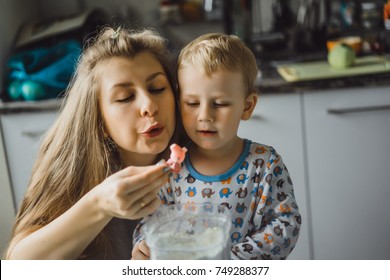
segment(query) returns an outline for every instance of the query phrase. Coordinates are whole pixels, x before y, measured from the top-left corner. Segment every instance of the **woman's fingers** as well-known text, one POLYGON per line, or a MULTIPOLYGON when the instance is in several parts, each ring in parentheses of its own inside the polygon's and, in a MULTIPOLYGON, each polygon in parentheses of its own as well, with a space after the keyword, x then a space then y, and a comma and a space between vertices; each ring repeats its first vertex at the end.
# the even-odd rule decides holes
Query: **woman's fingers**
POLYGON ((140 243, 140 247, 139 248, 142 253, 149 258, 150 258, 150 250, 145 241, 143 239, 140 243))
MULTIPOLYGON (((157 196, 162 186, 166 183, 168 178, 167 174, 165 174, 158 178, 154 181, 145 185, 141 188, 134 190, 133 190, 127 194, 127 195, 129 199, 128 201, 130 205, 131 204, 138 200, 142 199, 146 199, 145 203, 152 199, 143 198, 148 195, 151 196, 157 196)), ((130 184, 132 183, 127 183, 130 184)))
MULTIPOLYGON (((139 178, 134 178, 135 176, 124 178, 122 180, 120 190, 118 190, 118 196, 125 196, 123 202, 126 203, 122 205, 123 209, 128 209, 132 207, 132 205, 137 203, 143 206, 147 205, 151 201, 156 198, 161 188, 167 181, 169 172, 159 173, 158 177, 153 177, 154 179, 153 181, 149 180, 144 180, 139 178)), ((157 170, 153 172, 158 172, 157 170)))
POLYGON ((120 176, 122 177, 141 176, 145 176, 144 180, 149 178, 152 180, 161 173, 167 172, 169 170, 169 166, 166 162, 165 160, 161 160, 160 162, 154 165, 146 166, 130 166, 123 169, 116 173, 120 176))
POLYGON ((158 197, 158 193, 160 189, 167 181, 169 172, 169 167, 163 164, 161 165, 138 167, 129 167, 116 173, 111 176, 100 186, 99 190, 103 190, 100 194, 100 201, 102 209, 107 213, 114 216, 123 218, 134 219, 142 218, 152 213, 158 208, 161 203, 158 197))
MULTIPOLYGON (((121 192, 130 194, 146 187, 148 188, 147 192, 155 188, 164 184, 170 171, 169 167, 165 165, 159 165, 161 166, 142 167, 145 169, 140 169, 138 170, 140 173, 133 175, 123 176, 122 179, 123 184, 121 184, 119 192, 121 192)), ((129 167, 132 168, 140 168, 138 167, 129 167)))
POLYGON ((146 260, 150 259, 150 252, 148 247, 145 242, 146 241, 142 241, 139 243, 133 248, 132 253, 132 259, 135 260, 146 260))
POLYGON ((143 205, 143 203, 141 206, 141 202, 137 201, 136 202, 132 208, 132 210, 137 209, 139 209, 133 214, 137 219, 142 218, 151 214, 160 206, 161 206, 161 202, 159 198, 158 197, 154 197, 148 204, 143 205))
POLYGON ((159 200, 158 193, 154 192, 150 192, 142 196, 137 199, 136 199, 134 203, 138 203, 141 207, 142 208, 143 208, 148 205, 156 199, 159 200))

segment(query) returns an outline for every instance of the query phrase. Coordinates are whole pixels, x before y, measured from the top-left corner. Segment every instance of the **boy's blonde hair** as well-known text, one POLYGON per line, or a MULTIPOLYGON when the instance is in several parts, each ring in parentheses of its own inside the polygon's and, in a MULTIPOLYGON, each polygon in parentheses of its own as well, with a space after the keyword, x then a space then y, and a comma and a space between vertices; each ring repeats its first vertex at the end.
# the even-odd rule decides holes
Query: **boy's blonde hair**
POLYGON ((221 69, 232 71, 237 71, 242 73, 247 96, 248 95, 254 92, 258 92, 254 84, 258 73, 257 63, 253 53, 238 36, 215 33, 210 33, 208 34, 202 35, 191 42, 181 51, 178 60, 178 70, 185 65, 192 65, 202 67, 208 76, 221 69))

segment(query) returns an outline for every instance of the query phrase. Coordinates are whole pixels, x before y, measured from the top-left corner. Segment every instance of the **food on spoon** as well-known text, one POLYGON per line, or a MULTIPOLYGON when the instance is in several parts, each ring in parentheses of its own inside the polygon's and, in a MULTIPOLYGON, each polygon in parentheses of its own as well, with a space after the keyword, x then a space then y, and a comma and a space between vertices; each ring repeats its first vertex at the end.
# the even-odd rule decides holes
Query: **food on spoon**
POLYGON ((184 161, 186 152, 187 152, 187 148, 183 147, 183 148, 176 144, 172 144, 170 147, 171 153, 170 158, 167 162, 173 172, 178 173, 181 169, 181 163, 184 161))

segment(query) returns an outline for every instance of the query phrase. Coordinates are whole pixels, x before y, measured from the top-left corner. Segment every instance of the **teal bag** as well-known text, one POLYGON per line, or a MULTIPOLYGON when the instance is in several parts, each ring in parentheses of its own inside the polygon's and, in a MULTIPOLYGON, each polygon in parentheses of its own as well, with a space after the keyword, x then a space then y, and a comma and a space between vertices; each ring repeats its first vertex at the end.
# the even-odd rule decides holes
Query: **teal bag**
POLYGON ((23 51, 14 55, 8 60, 7 67, 8 67, 7 88, 8 97, 12 100, 37 100, 41 99, 54 98, 62 94, 68 85, 73 74, 79 57, 81 53, 81 44, 75 40, 69 40, 47 48, 39 48, 23 51))

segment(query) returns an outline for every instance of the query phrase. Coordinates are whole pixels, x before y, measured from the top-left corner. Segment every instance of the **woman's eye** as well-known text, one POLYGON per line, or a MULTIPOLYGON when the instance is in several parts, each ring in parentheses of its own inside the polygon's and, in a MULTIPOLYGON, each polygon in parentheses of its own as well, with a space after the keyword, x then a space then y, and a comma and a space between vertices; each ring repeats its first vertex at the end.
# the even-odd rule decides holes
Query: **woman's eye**
POLYGON ((198 106, 199 104, 199 102, 186 102, 186 105, 192 107, 198 106))
POLYGON ((163 92, 165 91, 165 87, 160 87, 162 88, 150 88, 149 91, 154 94, 158 94, 163 92))
POLYGON ((120 99, 116 100, 117 102, 122 103, 128 102, 133 100, 134 99, 134 95, 130 95, 125 98, 120 99))

